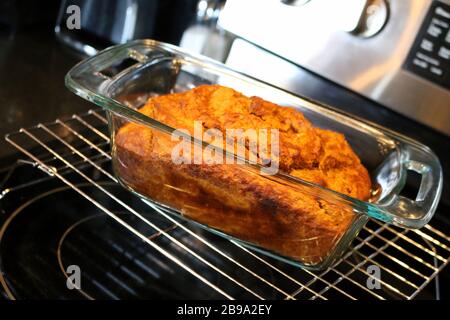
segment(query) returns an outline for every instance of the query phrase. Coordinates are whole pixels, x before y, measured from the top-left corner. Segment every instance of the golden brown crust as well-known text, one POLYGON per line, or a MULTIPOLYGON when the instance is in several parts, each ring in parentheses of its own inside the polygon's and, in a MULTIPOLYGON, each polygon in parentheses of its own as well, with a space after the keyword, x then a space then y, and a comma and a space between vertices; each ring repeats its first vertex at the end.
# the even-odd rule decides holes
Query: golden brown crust
MULTIPOLYGON (((120 128, 115 137, 115 167, 124 182, 140 193, 180 211, 188 217, 286 256, 293 257, 307 264, 316 264, 324 259, 354 219, 351 208, 338 206, 309 193, 300 186, 289 186, 259 175, 240 165, 174 164, 171 158, 171 150, 175 143, 166 135, 139 124, 130 123, 120 128)), ((207 85, 185 92, 151 98, 140 111, 166 124, 178 129, 186 129, 192 133, 194 121, 201 120, 204 129, 216 128, 222 131, 232 128, 252 129, 275 128, 280 131, 280 169, 292 175, 362 200, 367 199, 370 192, 370 179, 366 169, 362 165, 342 134, 316 128, 296 109, 282 107, 255 97, 246 97, 232 89, 216 85, 207 85)))

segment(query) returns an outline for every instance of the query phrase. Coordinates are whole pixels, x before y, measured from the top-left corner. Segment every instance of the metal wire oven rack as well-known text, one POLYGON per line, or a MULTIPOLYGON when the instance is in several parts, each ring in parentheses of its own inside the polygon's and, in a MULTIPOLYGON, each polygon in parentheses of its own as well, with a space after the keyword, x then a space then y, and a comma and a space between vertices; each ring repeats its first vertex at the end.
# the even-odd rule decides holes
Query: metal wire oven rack
POLYGON ((150 252, 160 255, 165 263, 172 265, 200 284, 205 297, 227 298, 286 299, 414 299, 431 281, 437 281, 435 298, 439 298, 438 273, 450 262, 450 237, 430 224, 419 230, 404 230, 375 221, 370 221, 361 232, 348 251, 333 267, 321 272, 314 272, 290 266, 252 251, 235 242, 216 237, 174 217, 163 209, 151 203, 145 203, 158 215, 158 219, 149 218, 128 201, 124 201, 119 193, 104 187, 104 180, 117 182, 111 170, 107 121, 102 110, 91 110, 86 113, 25 129, 7 135, 6 140, 29 158, 34 166, 59 179, 96 207, 115 220, 137 237, 148 244, 150 252), (78 186, 67 173, 74 174, 110 198, 109 202, 100 201, 95 195, 78 186), (119 205, 152 230, 151 234, 144 232, 116 213, 114 209, 119 205), (374 278, 374 270, 378 272, 379 278, 374 278), (167 223, 161 224, 161 219, 167 223))

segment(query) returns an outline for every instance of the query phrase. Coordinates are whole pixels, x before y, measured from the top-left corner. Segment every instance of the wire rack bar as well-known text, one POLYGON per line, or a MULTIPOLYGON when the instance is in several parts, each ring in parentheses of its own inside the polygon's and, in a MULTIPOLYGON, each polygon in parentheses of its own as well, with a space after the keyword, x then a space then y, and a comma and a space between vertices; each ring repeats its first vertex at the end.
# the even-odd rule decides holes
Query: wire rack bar
POLYGON ((360 298, 387 299, 411 299, 417 296, 438 274, 450 262, 450 236, 430 225, 420 230, 404 230, 372 220, 365 226, 351 247, 333 267, 321 272, 314 272, 284 264, 250 250, 235 240, 228 241, 226 246, 200 233, 197 228, 177 219, 166 209, 144 200, 150 208, 174 227, 167 229, 159 226, 99 182, 103 179, 118 183, 108 165, 111 161, 107 123, 103 111, 91 110, 86 113, 25 129, 6 135, 6 140, 30 159, 34 165, 60 180, 166 258, 168 263, 173 263, 219 295, 229 299, 240 297, 260 299, 272 298, 291 299, 356 299, 360 298), (78 187, 68 176, 69 171, 107 196, 115 203, 154 230, 152 237, 148 237, 116 214, 107 205, 96 200, 95 196, 78 187), (382 289, 372 289, 367 286, 367 280, 371 278, 368 266, 378 266, 383 277, 378 280, 382 289), (177 238, 172 232, 176 229, 187 235, 186 239, 177 238), (169 241, 170 247, 166 247, 157 241, 161 237, 169 241), (214 277, 224 279, 229 285, 222 287, 214 277), (91 168, 99 174, 94 178, 85 168, 91 168), (199 243, 207 250, 197 250, 193 243, 199 243), (259 264, 262 268, 257 268, 253 265, 259 264), (223 264, 231 268, 221 268, 223 264))

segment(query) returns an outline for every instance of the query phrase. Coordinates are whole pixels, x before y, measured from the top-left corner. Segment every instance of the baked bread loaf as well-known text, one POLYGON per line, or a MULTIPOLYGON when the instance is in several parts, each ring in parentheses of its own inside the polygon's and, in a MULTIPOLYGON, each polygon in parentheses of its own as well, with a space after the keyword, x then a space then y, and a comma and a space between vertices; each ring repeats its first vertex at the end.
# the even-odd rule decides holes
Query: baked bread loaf
MULTIPOLYGON (((351 224, 355 218, 351 207, 334 204, 311 192, 310 187, 281 181, 275 177, 262 176, 243 165, 233 164, 175 164, 171 157, 172 149, 177 142, 172 141, 170 136, 136 123, 127 123, 117 130, 113 151, 114 167, 122 182, 141 194, 179 211, 187 217, 236 237, 277 253, 298 260, 304 264, 317 264, 324 260, 351 224)), ((291 175, 364 201, 370 196, 371 182, 367 171, 342 134, 314 127, 300 112, 292 108, 282 107, 257 97, 247 97, 232 89, 218 85, 204 85, 185 92, 152 97, 140 111, 148 116, 174 128, 187 130, 192 134, 195 121, 200 121, 204 130, 214 128, 223 132, 231 128, 270 128, 279 130, 279 170, 291 175)))

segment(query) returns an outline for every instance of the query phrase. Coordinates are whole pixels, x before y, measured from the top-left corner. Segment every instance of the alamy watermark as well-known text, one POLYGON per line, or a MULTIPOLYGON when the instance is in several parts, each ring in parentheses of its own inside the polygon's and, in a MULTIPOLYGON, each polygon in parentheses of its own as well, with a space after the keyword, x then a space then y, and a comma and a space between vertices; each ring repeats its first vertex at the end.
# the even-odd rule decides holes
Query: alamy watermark
POLYGON ((376 289, 381 289, 381 270, 379 266, 375 265, 369 265, 366 270, 366 271, 369 275, 369 276, 366 281, 366 284, 367 288, 371 290, 376 289))
POLYGON ((179 141, 172 149, 171 157, 174 164, 205 164, 209 165, 224 164, 243 164, 248 163, 261 165, 261 173, 267 175, 273 175, 277 173, 279 168, 279 131, 276 129, 226 129, 225 134, 220 130, 212 128, 204 131, 201 121, 194 121, 194 133, 192 137, 200 143, 193 143, 189 130, 183 129, 178 129, 172 132, 172 141, 179 141))
POLYGON ((69 5, 66 9, 66 14, 70 15, 66 18, 66 25, 67 29, 71 30, 76 29, 78 30, 81 29, 81 10, 79 6, 77 5, 69 5))
POLYGON ((80 290, 81 288, 81 270, 79 266, 77 265, 69 265, 66 270, 67 276, 66 285, 69 290, 71 290, 75 289, 80 290))

